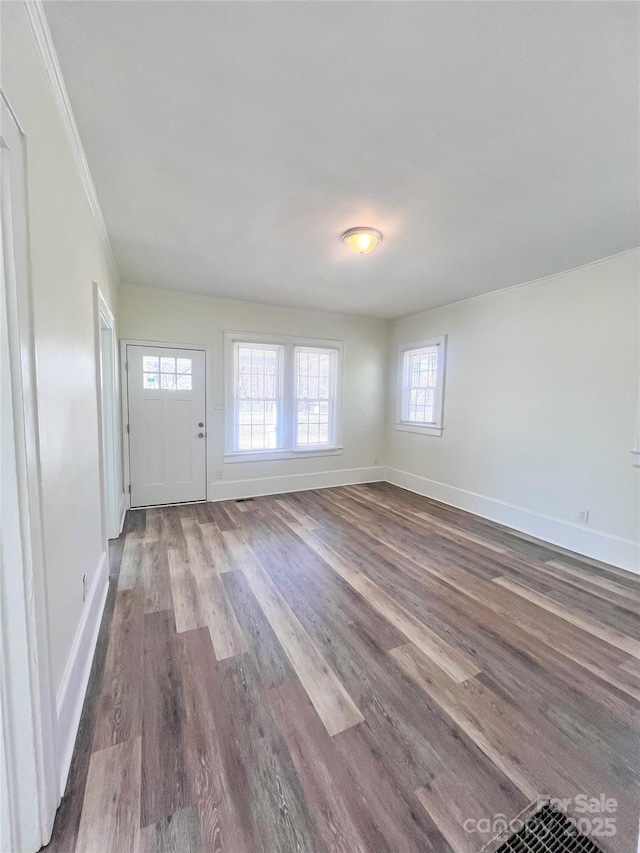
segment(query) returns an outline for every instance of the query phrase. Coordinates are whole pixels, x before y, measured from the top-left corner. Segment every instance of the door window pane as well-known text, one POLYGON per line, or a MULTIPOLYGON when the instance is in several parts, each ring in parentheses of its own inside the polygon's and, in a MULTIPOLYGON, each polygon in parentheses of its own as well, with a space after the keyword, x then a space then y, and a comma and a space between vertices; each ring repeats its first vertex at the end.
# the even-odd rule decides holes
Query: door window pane
POLYGON ((143 370, 146 372, 156 373, 159 372, 159 358, 155 356, 143 356, 143 370))
POLYGON ((184 358, 164 357, 145 355, 143 359, 143 387, 147 390, 180 391, 193 391, 192 376, 192 359, 184 358))

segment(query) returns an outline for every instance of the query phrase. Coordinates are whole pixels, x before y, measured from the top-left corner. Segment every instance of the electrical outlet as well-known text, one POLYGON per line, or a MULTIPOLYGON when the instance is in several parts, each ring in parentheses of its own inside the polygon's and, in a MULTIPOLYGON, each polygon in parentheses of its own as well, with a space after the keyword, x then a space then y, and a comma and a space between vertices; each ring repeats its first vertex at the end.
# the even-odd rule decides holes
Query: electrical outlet
POLYGON ((214 410, 218 411, 224 409, 224 405, 223 402, 219 401, 215 401, 214 404, 214 410))
POLYGON ((216 469, 215 472, 215 476, 216 480, 220 480, 223 479, 223 473, 222 469, 216 469))
POLYGON ((583 509, 578 512, 578 523, 588 524, 589 518, 589 509, 583 509))
POLYGON ((82 598, 83 604, 86 600, 87 590, 87 576, 85 572, 82 577, 82 598))

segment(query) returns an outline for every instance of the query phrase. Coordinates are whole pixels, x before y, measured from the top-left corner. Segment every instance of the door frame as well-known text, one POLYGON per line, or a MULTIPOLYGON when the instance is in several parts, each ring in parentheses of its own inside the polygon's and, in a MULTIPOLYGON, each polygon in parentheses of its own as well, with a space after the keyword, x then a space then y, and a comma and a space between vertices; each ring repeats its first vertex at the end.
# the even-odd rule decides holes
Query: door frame
POLYGON ((121 492, 119 485, 118 456, 119 458, 118 391, 117 341, 115 319, 104 296, 97 283, 93 281, 96 312, 96 361, 97 395, 100 454, 102 503, 102 527, 104 548, 108 553, 108 540, 119 536, 124 516, 121 510, 121 492), (104 370, 102 336, 105 330, 109 332, 110 337, 109 352, 109 370, 104 370), (110 410, 105 411, 104 396, 108 397, 110 410), (109 483, 112 491, 109 498, 109 483))
POLYGON ((211 380, 211 348, 205 345, 167 342, 169 341, 127 339, 120 339, 120 358, 122 405, 122 422, 123 472, 124 476, 123 485, 126 497, 127 507, 130 507, 131 489, 130 443, 128 429, 129 418, 128 395, 128 377, 127 346, 162 347, 174 349, 201 350, 205 352, 205 410, 206 426, 205 459, 206 494, 205 502, 209 502, 211 486, 209 445, 212 437, 209 425, 212 421, 210 406, 209 384, 211 380))
POLYGON ((2 291, 7 313, 9 357, 9 374, 12 388, 11 417, 13 422, 17 473, 17 501, 14 507, 19 519, 22 564, 16 567, 21 579, 21 589, 16 588, 11 615, 3 608, 0 614, 0 632, 2 636, 2 689, 0 693, 1 724, 0 765, 4 777, 2 793, 8 800, 1 809, 13 844, 37 847, 49 841, 60 796, 56 701, 50 662, 49 621, 47 603, 46 553, 44 539, 36 362, 30 246, 30 223, 27 178, 28 161, 26 136, 4 92, 0 89, 0 100, 17 132, 23 171, 19 221, 16 215, 15 201, 7 191, 2 193, 4 206, 3 229, 11 229, 9 244, 11 252, 17 248, 21 255, 22 275, 14 260, 4 266, 2 291), (16 682, 8 676, 17 667, 24 675, 24 681, 16 682), (21 734, 22 752, 16 756, 17 732, 21 734), (11 645, 5 640, 11 618, 11 645), (18 231, 19 246, 15 247, 13 229, 18 231))

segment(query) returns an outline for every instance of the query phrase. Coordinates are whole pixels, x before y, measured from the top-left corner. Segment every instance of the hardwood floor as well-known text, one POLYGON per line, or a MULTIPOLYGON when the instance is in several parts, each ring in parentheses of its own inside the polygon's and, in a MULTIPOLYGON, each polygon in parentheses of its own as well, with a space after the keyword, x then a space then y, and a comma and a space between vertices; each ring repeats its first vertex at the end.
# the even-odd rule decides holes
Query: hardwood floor
POLYGON ((475 853, 493 836, 494 815, 512 819, 540 794, 571 800, 568 812, 597 828, 599 819, 614 818, 616 834, 595 839, 604 850, 619 853, 635 850, 640 794, 640 578, 535 541, 494 524, 384 483, 212 504, 133 511, 111 553, 112 580, 68 784, 48 850, 69 853, 210 853, 287 853, 295 851, 475 853), (581 811, 579 795, 616 800, 616 809, 605 814, 581 811))

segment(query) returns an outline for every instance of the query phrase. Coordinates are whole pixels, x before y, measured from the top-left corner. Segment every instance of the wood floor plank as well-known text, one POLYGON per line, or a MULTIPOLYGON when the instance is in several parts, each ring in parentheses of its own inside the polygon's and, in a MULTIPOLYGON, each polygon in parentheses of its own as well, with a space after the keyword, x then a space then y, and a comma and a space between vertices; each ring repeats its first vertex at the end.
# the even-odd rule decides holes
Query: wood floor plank
POLYGON ((284 736, 310 806, 329 849, 346 853, 367 853, 374 850, 380 853, 393 851, 377 824, 376 817, 368 807, 348 766, 335 746, 301 686, 295 681, 271 690, 269 697, 280 729, 284 736))
POLYGON ((396 562, 401 560, 404 566, 414 566, 433 575, 449 586, 495 612, 498 617, 494 630, 501 630, 502 625, 516 625, 594 674, 599 678, 634 697, 639 698, 637 686, 616 672, 624 657, 623 653, 587 633, 577 631, 554 615, 535 611, 523 601, 518 602, 510 592, 496 593, 494 585, 466 570, 439 562, 428 549, 421 551, 411 546, 405 541, 404 545, 373 529, 370 534, 389 550, 385 554, 392 560, 395 553, 396 562))
POLYGON ((173 613, 169 611, 157 611, 144 615, 143 636, 142 731, 141 826, 156 823, 190 804, 190 795, 184 751, 184 743, 186 722, 179 651, 173 613))
POLYGON ((329 848, 322 836, 310 803, 302 786, 287 745, 283 738, 265 692, 255 658, 248 653, 240 657, 222 662, 219 666, 221 681, 220 701, 228 711, 231 743, 236 744, 233 755, 245 767, 248 788, 247 805, 251 810, 260 834, 260 841, 265 851, 294 851, 301 853, 326 853, 329 848))
POLYGON ((202 537, 202 526, 192 518, 183 518, 182 523, 189 556, 189 562, 197 583, 201 608, 208 625, 217 659, 221 660, 243 653, 247 648, 245 640, 219 574, 214 565, 202 537))
POLYGON ((218 853, 261 853, 264 849, 254 815, 247 770, 237 749, 233 726, 233 716, 238 710, 226 706, 220 671, 208 630, 203 628, 179 635, 188 730, 186 741, 186 751, 192 795, 198 810, 203 850, 218 853))
POLYGON ((236 559, 240 565, 256 598, 328 732, 332 735, 363 721, 362 715, 309 636, 265 570, 243 539, 232 530, 224 534, 236 559))
POLYGON ((637 658, 633 658, 628 660, 621 663, 620 668, 625 671, 630 673, 640 679, 640 662, 637 658))
POLYGON ((177 812, 157 825, 157 853, 201 853, 202 849, 198 812, 196 808, 192 807, 177 812))
POLYGON ((357 769, 357 783, 391 850, 406 853, 424 853, 430 851, 441 853, 448 849, 446 840, 427 812, 417 807, 411 794, 395 783, 380 754, 360 726, 346 730, 333 738, 334 742, 349 766, 357 769))
POLYGON ((207 504, 208 511, 211 521, 215 523, 219 531, 233 530, 238 529, 239 525, 229 511, 230 504, 227 502, 219 502, 217 503, 211 503, 207 504))
POLYGON ((494 579, 495 583, 517 594, 541 608, 550 612, 568 622, 619 649, 635 657, 640 659, 640 642, 595 622, 594 620, 571 610, 547 596, 537 592, 529 587, 508 578, 501 577, 494 579))
POLYGON ((140 533, 128 533, 126 536, 122 556, 118 581, 118 591, 133 589, 140 575, 142 560, 142 556, 144 541, 144 535, 140 533))
MULTIPOLYGON (((210 564, 218 574, 223 574, 234 570, 234 565, 222 534, 221 529, 217 523, 207 523, 200 525, 205 552, 209 559, 210 564)), ((236 530, 235 526, 227 525, 224 530, 236 530)))
POLYGON ((317 529, 320 525, 315 520, 295 506, 292 502, 287 499, 276 499, 275 504, 293 517, 293 520, 297 522, 305 528, 309 530, 317 529))
POLYGON ((499 545, 495 544, 467 531, 455 527, 439 520, 422 512, 417 512, 416 516, 424 520, 433 527, 436 527, 448 535, 459 539, 461 538, 494 552, 504 554, 508 553, 507 549, 499 545))
POLYGON ((492 840, 496 832, 478 832, 476 828, 479 822, 481 826, 487 815, 486 805, 477 800, 471 788, 453 772, 447 772, 436 777, 432 782, 416 791, 416 797, 439 828, 453 850, 457 853, 476 853, 485 844, 492 840), (465 831, 465 826, 471 827, 465 831))
POLYGON ((92 753, 85 792, 76 849, 80 853, 121 853, 126 850, 136 851, 139 844, 140 818, 140 777, 141 755, 140 736, 92 753))
POLYGON ((131 533, 144 533, 146 528, 146 509, 135 509, 127 511, 123 528, 123 532, 126 536, 131 533))
MULTIPOLYGON (((552 796, 573 798, 599 786, 605 791, 612 787, 614 776, 608 777, 587 754, 562 737, 550 737, 551 729, 541 720, 523 712, 518 713, 510 703, 483 685, 482 676, 460 685, 454 685, 442 678, 436 667, 415 647, 408 645, 389 652, 403 670, 446 710, 458 727, 466 733, 490 759, 523 793, 531 802, 542 791, 552 796)), ((622 789, 619 794, 620 822, 629 824, 628 816, 636 793, 622 789)))
POLYGON ((619 591, 614 591, 604 586, 592 583, 589 577, 579 573, 567 573, 548 563, 539 563, 534 566, 519 567, 519 571, 508 575, 526 584, 530 583, 550 590, 549 594, 554 597, 554 592, 562 591, 563 595, 557 597, 561 603, 565 601, 582 604, 592 615, 596 613, 599 618, 603 617, 601 606, 604 602, 604 616, 618 624, 614 614, 620 614, 625 621, 624 630, 635 627, 636 633, 640 633, 640 628, 635 625, 638 621, 636 614, 640 609, 640 598, 636 599, 631 590, 625 591, 624 587, 619 587, 619 591))
POLYGON ((116 595, 109 645, 107 651, 101 693, 96 716, 93 744, 94 751, 125 741, 132 740, 141 733, 141 693, 143 617, 139 591, 134 589, 120 591, 116 595))
POLYGON ((186 553, 186 545, 182 528, 179 508, 174 506, 170 506, 161 508, 161 540, 164 547, 168 550, 179 550, 186 553))
POLYGON ((178 633, 206 626, 207 621, 202 610, 196 577, 194 576, 189 559, 180 550, 168 549, 167 554, 172 590, 176 628, 178 633))
POLYGON ((151 508, 146 510, 145 540, 149 542, 160 542, 162 539, 162 508, 151 508))
POLYGON ((606 576, 589 571, 585 571, 585 567, 578 569, 566 562, 559 560, 551 560, 545 564, 548 569, 554 569, 563 575, 575 578, 578 582, 591 584, 602 588, 618 595, 629 602, 640 604, 640 591, 613 580, 606 576))
POLYGON ((289 660, 251 589, 244 574, 240 570, 225 575, 223 579, 224 585, 250 649, 254 656, 263 686, 267 690, 297 678, 289 660))
POLYGON ((375 609, 379 612, 407 638, 431 658, 455 681, 460 682, 472 677, 480 671, 474 663, 465 655, 457 650, 400 606, 392 598, 365 575, 350 565, 334 551, 319 540, 307 529, 296 525, 295 532, 360 594, 375 609))
MULTIPOLYGON (((402 644, 406 638, 377 611, 373 608, 348 584, 295 534, 291 528, 277 517, 265 514, 263 519, 254 515, 251 523, 241 532, 286 599, 292 587, 296 586, 308 601, 312 599, 316 607, 323 614, 329 611, 339 614, 341 623, 350 625, 380 649, 387 650, 402 644), (292 572, 287 568, 291 565, 296 565, 296 571, 292 572)), ((299 617, 301 612, 295 603, 290 604, 299 617)))
POLYGON ((160 537, 148 540, 146 532, 142 542, 142 548, 140 556, 140 569, 136 586, 141 590, 143 612, 148 613, 173 609, 173 605, 170 576, 166 549, 163 544, 160 537))
MULTIPOLYGON (((464 529, 459 526, 455 526, 442 520, 431 514, 422 511, 412 510, 411 515, 425 523, 426 530, 436 528, 441 531, 447 536, 451 536, 455 539, 464 539, 496 553, 507 553, 507 549, 464 529)), ((368 489, 357 487, 348 487, 346 491, 359 499, 378 507, 382 507, 388 512, 401 517, 407 516, 399 506, 397 501, 381 499, 379 495, 372 494, 368 489)))

